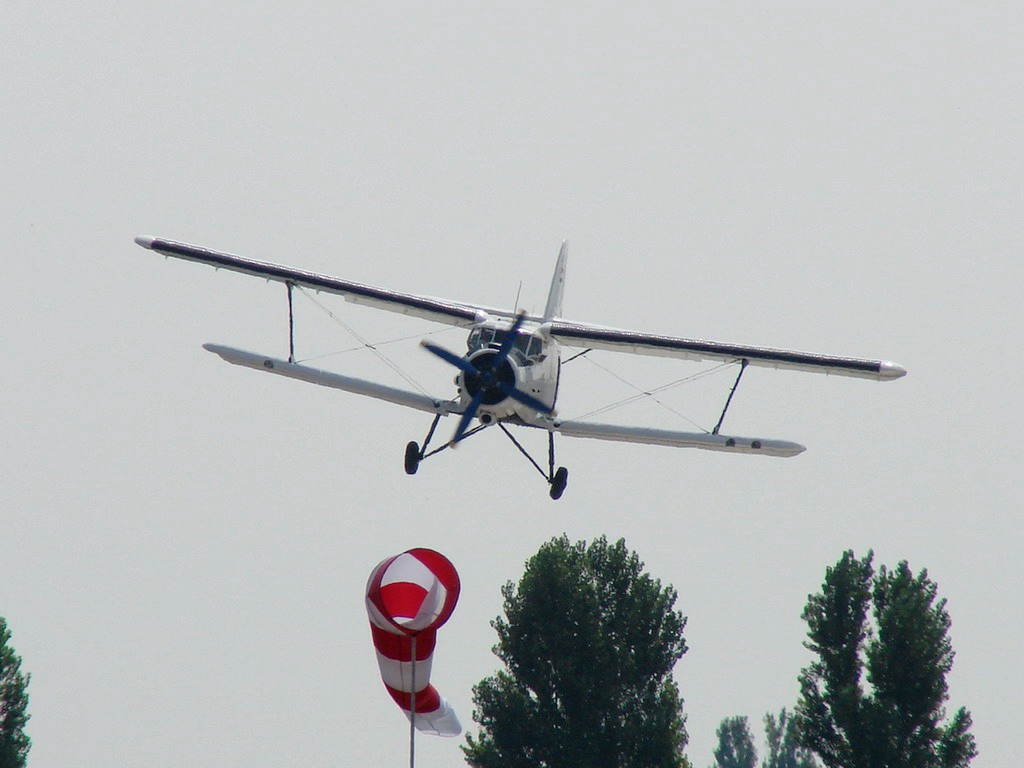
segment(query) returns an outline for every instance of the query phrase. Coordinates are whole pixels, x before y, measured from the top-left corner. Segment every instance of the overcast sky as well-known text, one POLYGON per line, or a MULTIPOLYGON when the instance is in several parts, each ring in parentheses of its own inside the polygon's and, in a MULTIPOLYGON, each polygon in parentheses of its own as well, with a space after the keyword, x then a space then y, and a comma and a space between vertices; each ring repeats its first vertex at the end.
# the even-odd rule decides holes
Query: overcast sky
MULTIPOLYGON (((472 729, 471 686, 498 668, 490 622, 500 611, 500 589, 551 536, 625 538, 654 576, 678 589, 690 649, 677 668, 695 766, 709 765, 718 721, 794 705, 805 652, 801 608, 845 549, 928 570, 948 602, 956 653, 949 708, 970 707, 984 768, 1017 760, 1024 627, 1020 392, 1022 148, 1021 9, 1018 3, 708 3, 527 5, 292 3, 7 3, 0 38, 0 242, 5 290, 0 315, 4 359, 0 606, 31 679, 32 768, 407 765, 407 723, 381 686, 362 602, 365 579, 378 560, 417 545, 439 549, 456 564, 465 586, 455 615, 439 634, 432 681, 472 729), (561 439, 558 461, 571 469, 565 498, 550 502, 542 479, 496 431, 425 463, 414 478, 402 472, 403 444, 428 430, 427 415, 226 365, 199 346, 210 341, 286 356, 288 319, 282 286, 159 257, 132 244, 136 234, 167 237, 397 289, 487 304, 541 308, 561 239, 570 240, 566 317, 651 332, 895 360, 910 373, 892 384, 755 369, 746 374, 722 431, 800 441, 808 452, 787 460, 561 439)), ((451 395, 451 370, 416 347, 422 334, 458 350, 461 333, 320 297, 329 313, 297 296, 298 356, 400 386, 389 367, 356 346, 345 325, 372 341, 413 337, 381 349, 432 392, 451 395)), ((616 375, 645 389, 698 373, 710 366, 607 354, 566 365, 560 413, 575 417, 634 393, 616 375)), ((606 417, 676 429, 712 428, 734 375, 728 372, 670 390, 664 404, 617 409, 606 417)), ((462 765, 459 740, 418 739, 418 766, 462 765)), ((525 436, 543 458, 543 435, 525 436)))

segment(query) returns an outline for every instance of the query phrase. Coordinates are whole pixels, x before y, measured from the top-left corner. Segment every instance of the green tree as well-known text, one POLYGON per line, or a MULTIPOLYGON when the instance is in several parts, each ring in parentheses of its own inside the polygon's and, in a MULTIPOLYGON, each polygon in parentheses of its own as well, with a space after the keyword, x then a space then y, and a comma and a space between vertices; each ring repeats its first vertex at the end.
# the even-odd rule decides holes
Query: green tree
POLYGON ((714 751, 715 762, 712 768, 756 768, 757 756, 753 736, 750 730, 747 716, 737 716, 724 719, 717 730, 718 745, 714 751))
POLYGON ((762 768, 817 768, 812 752, 800 746, 798 733, 796 729, 796 721, 784 707, 777 716, 768 712, 764 718, 767 753, 762 763, 762 768))
POLYGON ((31 742, 24 729, 30 716, 27 712, 28 697, 27 690, 30 676, 21 672, 21 659, 8 644, 11 637, 5 618, 0 617, 0 768, 21 768, 25 765, 31 742))
POLYGON ((479 737, 467 736, 466 761, 477 768, 606 768, 677 768, 688 765, 682 755, 687 739, 681 697, 670 674, 686 650, 683 632, 687 620, 673 608, 677 592, 642 572, 643 564, 622 540, 610 545, 605 538, 572 544, 565 535, 545 543, 527 563, 518 587, 509 581, 502 590, 504 615, 491 622, 499 637, 494 651, 506 668, 474 686, 474 718, 480 727, 479 737))
POLYGON ((913 766, 917 768, 966 768, 976 753, 969 712, 962 707, 945 724, 946 676, 952 667, 954 655, 948 635, 950 624, 945 599, 937 600, 937 587, 923 570, 916 577, 904 561, 892 572, 883 567, 875 574, 871 552, 860 561, 848 550, 834 567, 827 569, 821 593, 810 596, 802 616, 809 626, 807 646, 818 658, 800 673, 801 698, 795 714, 802 744, 816 753, 828 768, 877 768, 887 766, 913 766))

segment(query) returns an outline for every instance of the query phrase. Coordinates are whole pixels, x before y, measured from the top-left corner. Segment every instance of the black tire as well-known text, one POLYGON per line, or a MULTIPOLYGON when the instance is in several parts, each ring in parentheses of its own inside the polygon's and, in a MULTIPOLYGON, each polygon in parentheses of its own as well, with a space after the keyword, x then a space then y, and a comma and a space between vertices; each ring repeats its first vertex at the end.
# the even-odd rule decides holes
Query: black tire
POLYGON ((420 451, 417 443, 411 440, 407 445, 405 451, 404 462, 405 472, 410 475, 416 474, 421 458, 420 451))
POLYGON ((567 487, 568 471, 566 467, 559 467, 552 478, 549 494, 552 499, 557 501, 562 495, 567 487))

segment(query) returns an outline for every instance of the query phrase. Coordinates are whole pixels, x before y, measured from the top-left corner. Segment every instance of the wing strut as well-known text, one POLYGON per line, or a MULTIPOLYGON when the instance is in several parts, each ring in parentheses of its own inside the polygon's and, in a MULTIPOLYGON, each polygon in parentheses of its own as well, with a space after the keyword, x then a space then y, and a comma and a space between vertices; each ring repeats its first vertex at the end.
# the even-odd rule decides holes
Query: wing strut
POLYGON ((295 363, 294 348, 294 325, 293 302, 293 295, 292 295, 294 283, 287 281, 286 283, 288 307, 289 327, 289 354, 288 363, 295 363))
POLYGON ((748 358, 741 359, 740 371, 731 389, 722 412, 718 421, 711 433, 715 435, 718 435, 728 409, 745 370, 749 362, 748 358))

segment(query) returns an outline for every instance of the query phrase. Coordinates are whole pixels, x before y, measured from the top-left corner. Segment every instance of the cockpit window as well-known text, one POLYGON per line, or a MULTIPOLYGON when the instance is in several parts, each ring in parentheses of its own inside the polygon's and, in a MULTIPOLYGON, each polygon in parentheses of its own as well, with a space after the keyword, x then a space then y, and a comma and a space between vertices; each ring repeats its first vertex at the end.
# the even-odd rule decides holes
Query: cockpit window
MULTIPOLYGON (((484 328, 476 328, 470 334, 467 342, 470 352, 489 347, 500 347, 505 340, 509 331, 500 329, 484 328)), ((513 347, 513 353, 523 361, 538 357, 542 352, 542 343, 539 338, 529 333, 518 332, 513 347)))
POLYGON ((475 351, 490 345, 494 338, 494 330, 490 328, 475 328, 470 334, 467 343, 470 352, 475 351))

